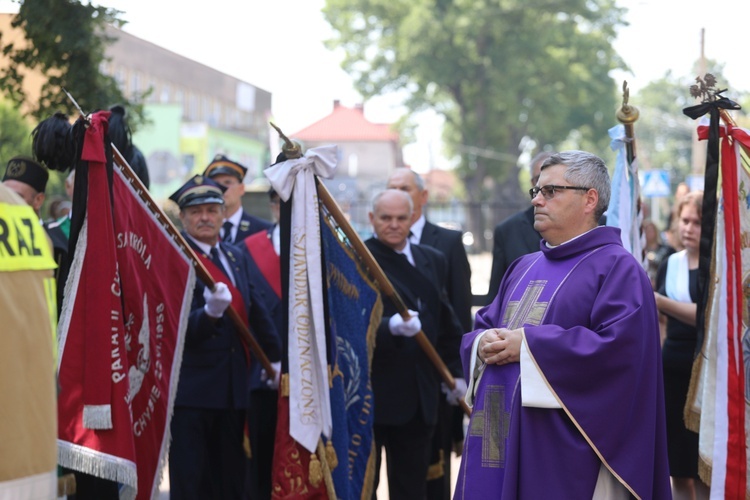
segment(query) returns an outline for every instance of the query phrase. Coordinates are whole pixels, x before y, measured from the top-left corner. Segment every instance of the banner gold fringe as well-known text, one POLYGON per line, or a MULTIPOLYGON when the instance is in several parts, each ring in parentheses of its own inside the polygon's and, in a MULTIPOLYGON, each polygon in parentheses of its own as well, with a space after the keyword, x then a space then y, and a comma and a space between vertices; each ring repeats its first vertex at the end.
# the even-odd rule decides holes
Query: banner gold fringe
POLYGON ((289 377, 288 373, 283 373, 280 379, 280 385, 279 390, 280 396, 288 398, 290 393, 289 377))
POLYGON ((243 450, 245 454, 245 455, 248 459, 252 459, 252 452, 250 440, 248 435, 243 435, 243 450))
POLYGON ((370 454, 367 463, 366 471, 365 473, 361 495, 361 500, 370 500, 373 493, 376 459, 376 446, 371 446, 370 454))
POLYGON ((308 480, 313 487, 316 488, 319 486, 323 478, 323 475, 320 461, 315 453, 312 453, 310 456, 308 480))
MULTIPOLYGON (((683 409, 683 416, 686 428, 699 434, 701 417, 700 412, 693 409, 693 404, 696 400, 697 393, 700 385, 700 379, 704 357, 702 348, 701 352, 694 362, 691 369, 691 376, 687 396, 686 403, 683 409)), ((703 338, 707 339, 708 335, 703 338)))
POLYGON ((333 446, 331 440, 328 440, 326 444, 325 450, 325 454, 328 465, 330 470, 333 471, 338 465, 338 460, 337 456, 336 451, 333 446))
POLYGON ((440 449, 439 452, 439 458, 437 462, 429 466, 427 474, 427 479, 428 481, 440 478, 444 476, 445 472, 444 450, 440 449))

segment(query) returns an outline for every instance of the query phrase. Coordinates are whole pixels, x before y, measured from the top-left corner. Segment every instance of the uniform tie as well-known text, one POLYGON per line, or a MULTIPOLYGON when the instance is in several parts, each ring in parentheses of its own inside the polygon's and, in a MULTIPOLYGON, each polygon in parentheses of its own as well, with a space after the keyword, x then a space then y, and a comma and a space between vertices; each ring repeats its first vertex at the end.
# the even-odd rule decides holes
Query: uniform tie
POLYGON ((232 232, 233 223, 228 220, 223 223, 222 227, 224 232, 222 240, 227 243, 233 243, 232 232))
POLYGON ((217 247, 213 247, 210 249, 211 261, 225 276, 230 277, 226 270, 220 259, 219 255, 219 251, 217 247))

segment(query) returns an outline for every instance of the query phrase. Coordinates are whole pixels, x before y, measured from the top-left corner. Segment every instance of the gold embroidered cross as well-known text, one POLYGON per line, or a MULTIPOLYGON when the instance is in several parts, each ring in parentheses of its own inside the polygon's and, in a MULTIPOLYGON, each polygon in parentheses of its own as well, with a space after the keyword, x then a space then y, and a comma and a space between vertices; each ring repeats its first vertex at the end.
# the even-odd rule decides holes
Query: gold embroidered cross
POLYGON ((548 302, 536 302, 547 284, 547 280, 532 280, 528 285, 523 295, 519 301, 511 301, 507 305, 503 319, 503 323, 507 328, 512 329, 519 328, 525 324, 534 325, 539 325, 548 306, 548 302))
POLYGON ((501 468, 505 466, 506 453, 505 446, 505 440, 508 436, 510 419, 510 412, 505 410, 505 387, 498 385, 489 385, 485 388, 483 409, 472 413, 471 426, 469 430, 469 437, 478 437, 482 438, 481 466, 491 468, 501 468))

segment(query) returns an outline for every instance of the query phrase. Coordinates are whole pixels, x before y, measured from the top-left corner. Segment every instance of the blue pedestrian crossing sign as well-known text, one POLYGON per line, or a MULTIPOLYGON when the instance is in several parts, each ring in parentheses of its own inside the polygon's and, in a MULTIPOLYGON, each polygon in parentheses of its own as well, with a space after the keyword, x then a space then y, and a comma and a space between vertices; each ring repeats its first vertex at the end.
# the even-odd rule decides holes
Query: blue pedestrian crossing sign
POLYGON ((644 197, 665 197, 671 195, 669 172, 665 170, 651 170, 649 171, 643 171, 643 182, 641 192, 644 197))

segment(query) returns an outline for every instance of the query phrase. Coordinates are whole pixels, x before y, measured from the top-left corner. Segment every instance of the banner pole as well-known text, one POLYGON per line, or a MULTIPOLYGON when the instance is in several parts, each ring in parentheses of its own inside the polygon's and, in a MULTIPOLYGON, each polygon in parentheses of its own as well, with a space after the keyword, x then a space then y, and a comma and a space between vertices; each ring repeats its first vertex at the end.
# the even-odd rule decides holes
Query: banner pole
MULTIPOLYGON (((114 162, 130 183, 134 185, 137 193, 179 247, 195 267, 198 278, 211 289, 215 289, 216 283, 203 264, 172 222, 154 201, 143 184, 137 176, 114 144, 111 144, 114 162)), ((251 331, 231 304, 226 311, 236 328, 242 341, 246 344, 252 353, 259 361, 265 370, 270 380, 275 380, 276 373, 267 356, 253 335, 251 331)))
MULTIPOLYGON (((404 320, 408 320, 410 316, 407 307, 367 247, 356 232, 351 226, 335 200, 322 182, 316 177, 319 197, 336 222, 345 234, 361 259, 379 285, 384 294, 391 300, 404 320)), ((432 344, 426 336, 424 332, 420 330, 414 337, 419 345, 437 370, 443 380, 451 389, 455 389, 456 383, 454 378, 432 344)), ((461 397, 459 404, 467 415, 471 415, 471 410, 461 397)))

